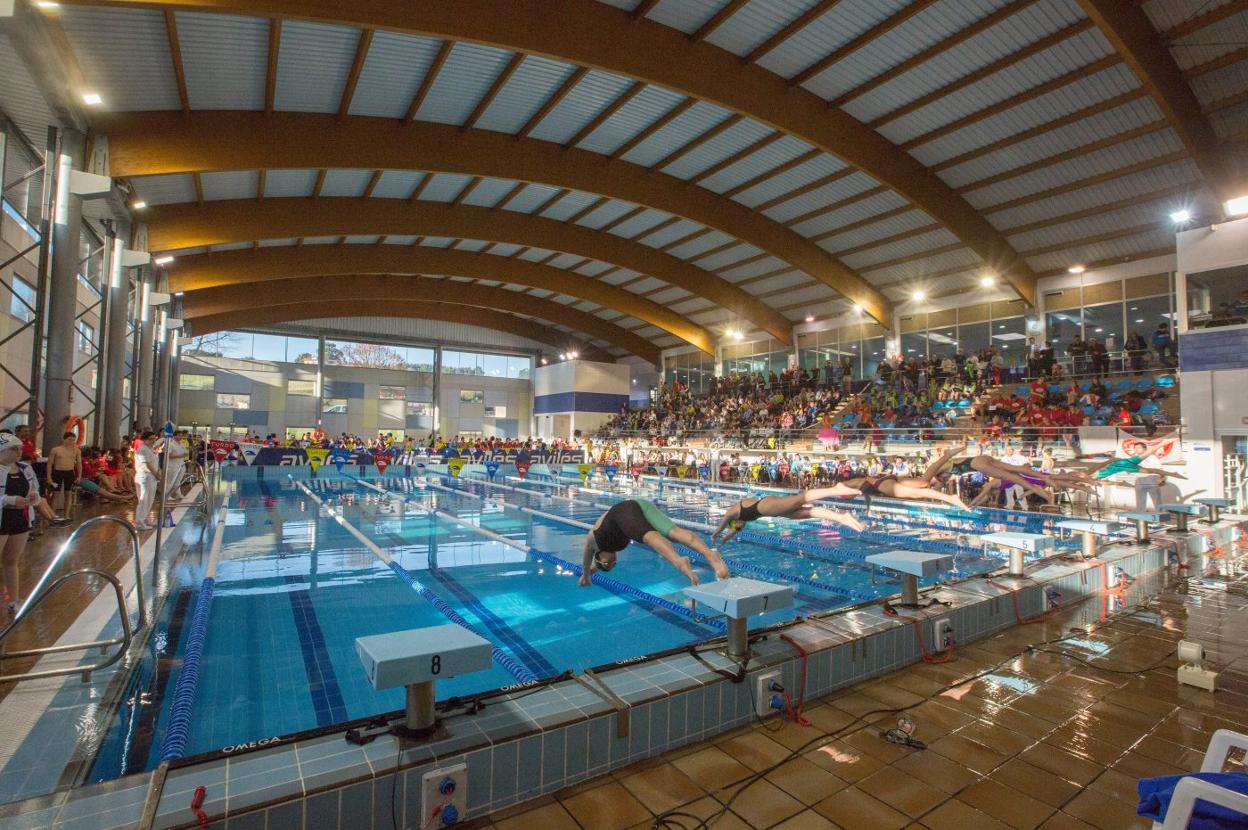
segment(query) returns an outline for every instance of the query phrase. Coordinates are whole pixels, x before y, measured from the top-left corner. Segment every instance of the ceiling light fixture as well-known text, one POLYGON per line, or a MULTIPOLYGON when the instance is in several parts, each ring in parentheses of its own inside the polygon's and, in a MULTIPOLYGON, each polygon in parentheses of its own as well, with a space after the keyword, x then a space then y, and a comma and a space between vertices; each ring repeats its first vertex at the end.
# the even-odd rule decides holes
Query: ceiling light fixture
POLYGON ((166 255, 164 256, 158 257, 153 260, 153 265, 162 266, 168 264, 174 261, 175 257, 171 255, 166 255))
POLYGON ((147 203, 141 200, 133 203, 131 207, 135 210, 141 210, 147 207, 147 203))
POLYGON ((102 98, 97 92, 88 92, 83 94, 83 100, 86 105, 95 106, 102 104, 102 98))
POLYGON ((1080 264, 1076 264, 1069 267, 1067 272, 1071 274, 1078 275, 1083 274, 1086 270, 1085 266, 1080 264))
POLYGON ((980 278, 979 283, 980 286, 986 288, 992 287, 995 285, 996 281, 995 277, 991 275, 986 275, 980 278))
POLYGON ((922 290, 915 290, 912 295, 912 299, 920 302, 926 299, 926 293, 922 290))
POLYGON ((813 315, 807 315, 805 318, 805 322, 809 323, 814 322, 815 318, 813 315))
POLYGON ((1174 224, 1184 224, 1188 222, 1192 219, 1192 214, 1190 210, 1186 209, 1180 209, 1169 214, 1169 217, 1174 224))
POLYGON ((1248 195, 1227 200, 1224 205, 1227 216, 1236 216, 1248 214, 1248 195))

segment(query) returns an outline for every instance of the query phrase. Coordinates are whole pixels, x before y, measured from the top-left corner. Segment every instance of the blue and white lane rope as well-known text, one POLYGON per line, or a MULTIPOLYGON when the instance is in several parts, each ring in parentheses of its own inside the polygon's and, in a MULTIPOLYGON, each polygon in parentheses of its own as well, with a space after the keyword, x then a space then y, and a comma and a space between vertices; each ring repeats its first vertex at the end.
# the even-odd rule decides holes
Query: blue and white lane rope
MULTIPOLYGON (((721 552, 721 558, 730 568, 742 573, 748 573, 768 579, 811 587, 842 598, 857 601, 867 601, 879 598, 875 593, 833 585, 764 566, 743 562, 733 557, 724 556, 721 552)), ((515 509, 557 522, 586 529, 592 528, 591 524, 526 507, 512 507, 515 509)), ((585 503, 570 497, 550 495, 550 497, 604 510, 610 509, 611 504, 595 503, 585 503)), ((702 555, 690 548, 676 544, 676 549, 701 564, 709 564, 702 555)), ((476 483, 535 494, 531 491, 479 479, 471 479, 476 483)), ((456 487, 449 488, 430 483, 430 486, 478 498, 483 498, 456 487)), ((709 525, 681 520, 673 520, 679 525, 705 530, 709 525)))
MULTIPOLYGON (((488 637, 483 634, 438 595, 419 582, 404 568, 354 526, 335 508, 327 504, 303 483, 290 477, 292 482, 314 501, 317 505, 325 508, 329 516, 333 519, 388 567, 406 584, 452 622, 488 641, 488 637)), ((523 684, 537 683, 539 679, 532 671, 511 655, 492 644, 492 659, 523 684)))
MULTIPOLYGON (((447 520, 494 541, 502 543, 571 572, 578 577, 582 574, 582 567, 549 553, 506 537, 441 510, 426 508, 405 495, 398 494, 353 476, 346 476, 361 485, 391 497, 401 497, 406 503, 411 503, 418 509, 447 520)), ((590 576, 593 583, 616 593, 632 596, 721 632, 726 631, 726 622, 717 618, 708 618, 697 614, 687 607, 642 590, 601 573, 596 572, 590 576)), ((452 488, 445 487, 429 482, 428 486, 468 497, 484 500, 480 495, 452 488)), ((514 509, 558 520, 553 514, 546 514, 526 508, 503 505, 514 509)), ((588 529, 590 525, 572 520, 563 520, 570 524, 588 529)))
POLYGON ((191 617, 190 630, 170 708, 169 724, 166 729, 160 761, 174 761, 184 756, 189 739, 193 711, 198 684, 200 669, 208 631, 208 625, 215 588, 215 577, 220 557, 230 496, 227 494, 221 508, 209 551, 205 572, 191 617))

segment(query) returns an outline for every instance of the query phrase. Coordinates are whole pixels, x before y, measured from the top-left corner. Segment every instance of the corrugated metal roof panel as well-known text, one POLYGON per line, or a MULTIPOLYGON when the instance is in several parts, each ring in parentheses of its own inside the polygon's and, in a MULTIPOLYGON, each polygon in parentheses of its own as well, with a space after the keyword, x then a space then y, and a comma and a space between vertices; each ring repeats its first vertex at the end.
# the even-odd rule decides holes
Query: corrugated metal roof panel
POLYGON ((918 147, 911 153, 925 163, 933 163, 1000 140, 1039 125, 1046 124, 1061 116, 1081 110, 1121 94, 1138 89, 1139 83, 1129 68, 1122 64, 1118 64, 1078 81, 978 121, 918 147))
POLYGON ((457 240, 447 237, 439 237, 427 236, 422 239, 420 244, 425 247, 442 248, 448 248, 457 240))
POLYGON ((594 194, 579 191, 575 191, 567 194, 542 211, 541 216, 560 221, 565 221, 582 209, 597 201, 600 197, 594 194))
POLYGON ((820 155, 785 172, 768 178, 732 197, 748 207, 753 207, 843 169, 847 166, 839 160, 829 155, 820 155))
POLYGON ((288 247, 296 245, 297 240, 293 238, 289 238, 287 239, 278 239, 262 240, 258 242, 258 247, 288 247))
MULTIPOLYGON (((163 15, 160 11, 134 8, 106 8, 65 6, 60 9, 60 20, 88 83, 102 96, 103 103, 95 108, 102 111, 170 110, 180 108, 163 15)), ((43 136, 31 136, 38 143, 43 136)))
POLYGON ((192 109, 221 110, 259 110, 264 107, 267 64, 269 21, 262 18, 191 12, 176 12, 179 46, 183 62, 189 103, 192 109))
POLYGON ((481 128, 513 134, 518 132, 575 69, 573 65, 529 54, 522 62, 474 126, 481 128))
POLYGON ((856 253, 840 257, 845 264, 856 269, 866 269, 873 265, 898 258, 918 254, 954 243, 959 240, 951 232, 944 228, 940 228, 928 232, 856 253))
POLYGON ((1181 150, 1184 146, 1171 129, 1143 136, 1091 153, 1051 164, 1031 172, 967 192, 964 197, 975 207, 983 208, 1148 160, 1181 150))
POLYGON ((314 237, 304 237, 304 245, 317 245, 336 244, 340 238, 339 236, 318 236, 314 237))
POLYGON ((494 207, 516 184, 516 180, 487 178, 481 180, 465 198, 463 204, 486 207, 494 207))
POLYGON ((671 217, 671 215, 663 211, 647 208, 646 210, 615 227, 609 233, 626 238, 631 239, 671 217))
MULTIPOLYGON (((0 76, 6 80, 0 87, 0 109, 6 113, 26 136, 34 141, 47 136, 47 127, 57 122, 28 68, 13 48, 7 34, 0 37, 0 76)), ((41 157, 38 161, 27 158, 10 145, 4 178, 6 182, 42 163, 41 157)), ((34 195, 32 204, 38 204, 38 197, 34 195)))
POLYGON ((721 8, 727 4, 728 0, 680 0, 676 2, 660 2, 646 14, 649 19, 689 34, 695 31, 721 8))
POLYGON ((605 275, 600 278, 603 282, 614 285, 620 285, 633 279, 639 276, 638 272, 622 268, 605 275))
POLYGON ((360 29, 287 20, 282 26, 274 109, 282 111, 337 112, 342 93, 352 63, 360 35, 360 29))
MULTIPOLYGON (((1209 105, 1248 89, 1248 61, 1241 61, 1228 67, 1196 77, 1190 81, 1191 88, 1203 105, 1209 105)), ((1243 42, 1248 43, 1248 38, 1243 42)))
POLYGON ((813 210, 823 207, 877 186, 877 182, 865 173, 857 172, 769 208, 763 213, 777 222, 785 222, 813 210))
POLYGON ((251 242, 238 242, 236 243, 226 243, 209 246, 209 250, 216 252, 220 252, 247 249, 251 247, 251 242))
POLYGON ((627 161, 649 167, 679 148, 684 146, 732 116, 725 108, 703 102, 698 102, 688 110, 662 127, 628 152, 622 158, 627 161))
POLYGON ((479 252, 486 247, 489 243, 483 240, 458 240, 454 246, 455 250, 460 250, 472 252, 479 252))
POLYGON ((425 174, 419 171, 397 171, 389 170, 384 172, 372 194, 373 198, 385 198, 406 199, 410 197, 416 186, 425 174))
POLYGON ((574 88, 542 121, 531 134, 532 137, 562 144, 567 142, 585 125, 591 121, 630 87, 632 83, 630 79, 597 70, 593 70, 586 74, 574 88))
POLYGON ((265 191, 265 198, 290 197, 307 197, 313 194, 318 171, 310 169, 275 169, 266 172, 265 191))
POLYGON ((173 175, 139 177, 132 180, 137 195, 150 205, 192 202, 196 199, 193 176, 189 174, 177 174, 173 175))
POLYGON ((201 181, 205 201, 251 198, 255 197, 258 183, 258 171, 230 171, 228 172, 209 172, 201 174, 201 181))
POLYGON ((871 242, 931 224, 932 220, 925 212, 915 209, 848 232, 821 240, 819 244, 826 250, 833 253, 871 243, 871 242))
POLYGON ((344 240, 345 244, 362 244, 373 245, 377 244, 380 238, 378 235, 347 235, 344 240))
POLYGON ((1181 69, 1185 70, 1198 64, 1213 60, 1248 43, 1248 14, 1240 13, 1192 33, 1171 46, 1171 52, 1181 69))
POLYGON ((1009 0, 959 0, 930 6, 899 26, 884 34, 871 44, 870 48, 860 49, 836 64, 834 72, 826 72, 806 85, 809 90, 829 100, 857 87, 923 50, 950 37, 1005 4, 1009 0))
MULTIPOLYGON (((816 283, 807 287, 797 288, 782 295, 772 298, 773 304, 780 304, 787 305, 799 303, 808 305, 828 299, 835 294, 829 287, 820 283, 816 283)), ((809 313, 808 307, 795 312, 799 317, 809 313)))
POLYGON ((300 334, 307 330, 321 330, 348 335, 394 338, 403 341, 434 343, 445 343, 530 351, 551 351, 549 346, 535 341, 482 327, 434 320, 406 318, 369 317, 365 318, 327 318, 300 322, 300 334))
POLYGON ((382 240, 382 244, 411 246, 418 237, 414 235, 391 235, 386 237, 382 240))
POLYGON ((1155 224, 1159 227, 1165 227, 1169 222, 1167 214, 1179 206, 1179 199, 1167 199, 1115 209, 1110 208, 1094 216, 1076 219, 1057 225, 1017 234, 1005 233, 1012 245, 1019 251, 1028 251, 1073 242, 1077 240, 1107 234, 1134 227, 1155 224))
POLYGON ((452 202, 471 181, 473 177, 465 174, 456 174, 438 173, 432 175, 431 179, 420 195, 420 200, 424 201, 447 202, 452 202))
POLYGON ((551 267, 567 270, 572 266, 582 261, 583 257, 577 255, 564 253, 556 257, 547 264, 551 267))
POLYGON ((886 285, 903 281, 907 282, 920 281, 928 274, 962 266, 971 267, 981 262, 978 256, 968 249, 963 248, 958 250, 868 272, 864 275, 874 285, 886 285))
POLYGON ((691 233, 704 229, 702 224, 685 219, 681 220, 650 234, 646 234, 638 236, 636 240, 648 246, 657 248, 675 240, 686 236, 691 233))
POLYGON ((1069 249, 1032 257, 1025 257, 1026 261, 1038 272, 1060 269, 1064 269, 1072 262, 1088 262, 1129 257, 1142 253, 1173 248, 1174 244, 1174 233, 1172 228, 1162 227, 1157 230, 1145 232, 1117 239, 1080 246, 1073 246, 1069 249))
POLYGON ((322 185, 321 196, 328 197, 359 197, 363 195, 374 171, 361 170, 333 169, 328 171, 322 185))
POLYGON ((888 190, 793 226, 794 231, 808 237, 818 235, 870 217, 886 211, 904 206, 908 203, 906 199, 894 191, 888 190))
POLYGON ((786 288, 793 288, 804 285, 810 281, 810 277, 803 272, 794 270, 788 273, 779 275, 750 285, 746 288, 750 294, 758 296, 786 288))
POLYGON ((627 286, 625 290, 638 294, 642 294, 651 291, 659 289, 667 285, 664 281, 657 278, 649 277, 627 286))
POLYGON ((671 310, 679 314, 688 315, 694 312, 710 308, 714 306, 713 302, 700 296, 693 296, 687 299, 671 305, 671 310))
POLYGON ((350 114, 381 117, 400 118, 404 116, 441 44, 437 39, 418 37, 378 30, 372 41, 350 107, 350 114))
POLYGON ((759 65, 786 78, 790 78, 906 6, 906 0, 845 0, 836 6, 834 13, 823 16, 758 61, 759 65))
POLYGON ((776 257, 769 257, 735 267, 730 267, 736 263, 760 253, 759 249, 746 243, 741 243, 719 254, 693 261, 696 265, 708 270, 723 269, 719 276, 734 283, 785 267, 787 263, 776 257))
POLYGON ((530 183, 514 196, 508 200, 503 209, 523 213, 530 213, 553 196, 560 189, 545 185, 530 183))
POLYGON ((523 260, 531 262, 536 262, 549 256, 555 252, 551 250, 542 248, 532 247, 515 257, 517 259, 523 260))
POLYGON ((670 250, 670 255, 683 259, 695 259, 703 253, 712 249, 728 243, 733 237, 720 231, 711 231, 708 233, 702 234, 670 250))
POLYGON ((743 57, 815 5, 819 0, 756 0, 747 4, 706 38, 707 42, 743 57))
POLYGON ((808 144, 790 136, 784 136, 717 173, 698 183, 715 193, 722 193, 798 157, 812 149, 808 144))
POLYGON ((1144 11, 1159 31, 1164 31, 1199 15, 1211 11, 1228 4, 1231 0, 1151 0, 1143 4, 1144 11))
POLYGON ((751 145, 774 132, 771 128, 752 120, 745 120, 737 123, 719 135, 697 147, 663 168, 663 172, 684 179, 688 179, 751 145))
POLYGON ((483 45, 459 42, 454 46, 416 115, 421 120, 458 125, 463 124, 511 58, 511 52, 483 45))
MULTIPOLYGON (((606 154, 611 153, 683 101, 685 96, 657 86, 646 86, 636 95, 580 142, 577 146, 583 149, 606 154)), ((592 120, 592 116, 576 126, 577 131, 592 120)))
POLYGON ((1242 103, 1234 107, 1214 113, 1210 119, 1215 133, 1222 139, 1229 141, 1240 141, 1248 130, 1248 106, 1242 103))
POLYGON ((1140 98, 1109 110, 968 161, 940 172, 941 178, 953 187, 958 188, 1054 155, 1090 144, 1099 140, 1160 120, 1160 113, 1152 99, 1140 98))
POLYGON ((614 266, 603 261, 592 260, 580 266, 575 269, 576 273, 589 277, 596 277, 614 266))
POLYGON ((512 243, 495 243, 487 252, 488 254, 503 257, 509 257, 521 249, 523 246, 512 243))
POLYGON ((1008 100, 1022 92, 1059 76, 1072 72, 1113 53, 1112 47, 1097 29, 1085 31, 1066 40, 1041 53, 1025 59, 881 127, 879 132, 896 143, 901 143, 1002 101, 1008 100))
POLYGON ((690 292, 678 287, 671 287, 666 290, 657 293, 648 298, 655 302, 667 306, 672 302, 682 299, 690 295, 690 292))
POLYGON ((577 224, 596 229, 600 228, 637 207, 634 203, 617 200, 610 200, 580 219, 577 224))

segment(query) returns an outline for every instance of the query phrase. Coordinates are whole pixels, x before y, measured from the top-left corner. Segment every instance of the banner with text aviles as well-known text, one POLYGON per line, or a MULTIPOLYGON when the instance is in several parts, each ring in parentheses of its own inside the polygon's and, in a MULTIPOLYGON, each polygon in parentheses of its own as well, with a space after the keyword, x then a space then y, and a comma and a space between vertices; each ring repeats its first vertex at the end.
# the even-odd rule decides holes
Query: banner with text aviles
MULTIPOLYGON (((499 464, 579 464, 585 461, 585 451, 547 451, 543 452, 510 450, 487 453, 482 452, 402 453, 393 449, 375 453, 369 450, 348 450, 337 448, 324 451, 326 460, 335 464, 371 466, 377 464, 376 456, 385 455, 382 465, 413 465, 446 464, 449 458, 461 458, 466 463, 480 463, 495 462, 499 464)), ((263 447, 248 444, 239 463, 248 463, 252 466, 301 466, 309 464, 309 451, 301 448, 283 447, 263 447)), ((220 441, 219 459, 223 461, 231 450, 231 442, 220 441)))

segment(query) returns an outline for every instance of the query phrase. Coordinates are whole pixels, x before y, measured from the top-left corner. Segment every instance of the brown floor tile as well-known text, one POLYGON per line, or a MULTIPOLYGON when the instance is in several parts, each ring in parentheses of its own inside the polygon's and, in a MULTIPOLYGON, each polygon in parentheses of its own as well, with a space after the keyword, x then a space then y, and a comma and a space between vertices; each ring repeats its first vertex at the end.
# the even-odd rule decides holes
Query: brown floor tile
POLYGON ((840 830, 837 826, 814 810, 807 810, 790 818, 776 826, 773 830, 840 830))
POLYGON ((804 716, 812 723, 813 727, 827 734, 832 734, 855 724, 855 717, 841 709, 830 705, 821 705, 804 712, 804 716))
POLYGON ((1078 818, 1102 830, 1151 830, 1152 821, 1136 814, 1136 804, 1121 801, 1091 789, 1082 792, 1063 808, 1063 812, 1078 818))
POLYGON ((786 758, 790 753, 789 749, 776 742, 760 731, 755 730, 751 732, 717 744, 717 746, 740 763, 754 771, 758 771, 770 767, 786 758))
POLYGON ((1028 714, 1020 710, 1008 707, 1003 707, 990 718, 988 722, 1036 740, 1043 738, 1055 729, 1055 723, 1028 714))
POLYGON ((1198 752, 1154 735, 1149 735, 1132 747, 1132 751, 1179 767, 1183 769, 1198 769, 1203 759, 1203 751, 1198 752))
POLYGON ((929 745, 929 751, 935 752, 975 772, 986 775, 1006 760, 1007 756, 976 742, 960 736, 955 732, 929 745))
POLYGON ((571 814, 560 803, 555 802, 513 816, 502 820, 495 820, 495 827, 499 830, 529 830, 529 828, 541 828, 541 830, 579 830, 579 826, 571 814))
MULTIPOLYGON (((678 808, 680 812, 695 816, 700 820, 716 816, 708 821, 708 827, 714 830, 754 830, 745 821, 731 811, 724 808, 722 804, 712 797, 708 796, 694 802, 682 806, 678 808)), ((628 830, 651 830, 653 820, 647 819, 628 830)), ((532 830, 544 830, 544 828, 532 828, 532 830)), ((690 821, 682 817, 681 821, 690 821)))
POLYGON ((855 787, 849 787, 817 804, 814 809, 845 830, 896 830, 906 825, 910 821, 907 817, 855 787))
POLYGON ((739 795, 734 796, 740 788, 735 787, 724 790, 716 794, 716 798, 729 805, 730 809, 754 828, 770 828, 775 824, 804 810, 807 806, 764 779, 751 784, 739 795))
POLYGON ((1079 819, 1064 813, 1059 812, 1054 815, 1041 826, 1038 830, 1096 830, 1093 826, 1086 823, 1079 819))
POLYGON ((894 767, 888 767, 864 779, 857 784, 858 788, 873 796, 881 801, 913 818, 918 818, 946 799, 948 794, 894 767))
POLYGON ((1126 752, 1125 748, 1093 738, 1077 728, 1063 727, 1044 739, 1044 743, 1054 746, 1099 766, 1109 766, 1126 752))
POLYGON ((944 793, 950 795, 954 794, 975 781, 979 780, 980 775, 936 753, 928 752, 920 752, 903 759, 892 765, 894 769, 904 772, 934 787, 944 793))
POLYGON ((717 747, 713 746, 675 760, 672 764, 706 791, 713 791, 743 779, 750 775, 750 770, 735 760, 717 747))
POLYGON ((1128 752, 1112 765, 1112 769, 1132 777, 1139 778, 1182 774, 1193 770, 1181 768, 1135 752, 1128 752))
POLYGON ((1026 793, 1030 796, 1054 807, 1059 807, 1064 804, 1078 792, 1079 786, 1061 777, 1019 759, 1013 759, 991 774, 990 778, 1012 788, 1026 793))
POLYGON ((916 751, 890 742, 884 739, 882 730, 874 726, 854 732, 845 738, 846 743, 861 750, 886 764, 890 764, 916 751))
POLYGON ((813 805, 848 785, 832 773, 804 758, 798 758, 784 764, 776 770, 767 775, 767 780, 805 804, 813 805))
POLYGON ((1053 806, 1037 800, 1016 789, 1001 784, 991 779, 985 779, 972 785, 957 795, 959 800, 1019 830, 1034 830, 1056 811, 1053 806))
POLYGON ((922 818, 923 824, 931 830, 1009 830, 1009 826, 957 799, 949 799, 922 818))
POLYGON ((1104 767, 1074 755, 1050 744, 1040 743, 1020 754, 1020 758, 1033 765, 1080 785, 1086 785, 1097 776, 1104 767))
POLYGON ((885 766, 882 762, 843 741, 834 741, 802 756, 813 763, 827 770, 846 782, 855 782, 875 772, 885 766))
POLYGON ((773 741, 790 750, 797 749, 811 742, 824 734, 824 730, 811 726, 803 726, 795 723, 790 720, 780 722, 784 725, 776 731, 768 730, 765 734, 773 741))
POLYGON ((954 734, 977 742, 1007 756, 1015 755, 1037 742, 1034 738, 1010 729, 1002 725, 978 721, 957 730, 954 734))
POLYGON ((650 812, 617 782, 613 781, 576 795, 563 801, 563 805, 582 827, 597 830, 622 830, 650 818, 650 812))
POLYGON ((656 814, 701 797, 705 794, 704 789, 670 763, 650 768, 619 779, 620 783, 642 804, 656 814))
POLYGON ((1136 802, 1138 795, 1137 784, 1138 780, 1119 771, 1112 769, 1107 769, 1090 784, 1091 789, 1105 793, 1119 800, 1129 802, 1136 802))

